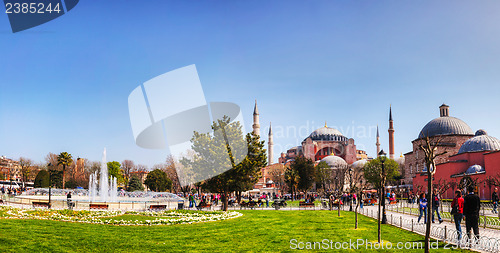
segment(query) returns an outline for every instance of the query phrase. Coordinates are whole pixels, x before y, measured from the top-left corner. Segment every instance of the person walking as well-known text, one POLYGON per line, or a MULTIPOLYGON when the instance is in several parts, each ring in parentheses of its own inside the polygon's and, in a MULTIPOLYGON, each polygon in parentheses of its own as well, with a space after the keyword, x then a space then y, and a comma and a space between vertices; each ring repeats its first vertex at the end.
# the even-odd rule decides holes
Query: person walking
POLYGON ((472 239, 470 230, 472 229, 477 240, 479 239, 479 220, 480 204, 480 200, 479 196, 474 193, 474 187, 470 186, 468 188, 468 195, 464 199, 464 205, 463 212, 465 216, 466 228, 466 232, 470 242, 472 239))
POLYGON ((452 202, 451 204, 452 210, 451 214, 453 215, 454 220, 456 229, 458 233, 458 241, 460 241, 462 237, 462 233, 461 224, 460 226, 463 217, 464 201, 462 194, 460 190, 456 190, 455 193, 455 197, 452 202))
POLYGON ((492 212, 496 214, 498 213, 497 208, 498 203, 499 199, 498 195, 497 191, 498 193, 498 188, 495 188, 493 193, 492 196, 492 200, 493 208, 492 212))
POLYGON ((420 222, 423 214, 424 218, 424 223, 426 223, 427 219, 427 211, 426 213, 427 207, 427 200, 424 193, 422 193, 420 194, 419 203, 419 215, 418 222, 420 222))
POLYGON ((438 218, 439 223, 441 224, 443 221, 439 212, 440 199, 436 189, 433 190, 432 201, 433 201, 432 204, 433 204, 432 209, 432 223, 436 222, 435 221, 434 217, 434 213, 436 213, 438 218))

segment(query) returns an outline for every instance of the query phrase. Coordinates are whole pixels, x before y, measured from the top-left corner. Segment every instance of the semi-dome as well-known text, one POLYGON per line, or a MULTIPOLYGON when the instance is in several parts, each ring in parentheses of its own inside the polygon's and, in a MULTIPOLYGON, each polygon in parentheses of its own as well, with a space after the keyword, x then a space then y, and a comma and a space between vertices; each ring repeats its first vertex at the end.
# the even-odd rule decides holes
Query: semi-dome
POLYGON ((478 130, 476 133, 476 136, 466 141, 460 148, 458 154, 469 152, 488 151, 493 151, 500 150, 500 140, 494 137, 490 136, 487 135, 486 131, 482 130, 478 130))
POLYGON ((342 158, 338 156, 332 155, 331 155, 322 159, 321 162, 325 162, 331 167, 337 167, 347 166, 347 162, 342 158))
POLYGON ((443 116, 432 120, 426 124, 420 132, 419 137, 420 138, 436 136, 447 135, 473 135, 472 129, 463 121, 457 118, 447 116, 443 116))
POLYGON ((325 125, 326 126, 318 129, 317 129, 311 133, 308 137, 315 141, 321 140, 326 141, 347 141, 347 138, 339 131, 337 129, 328 127, 325 125))
POLYGON ((364 167, 367 162, 367 159, 361 159, 363 160, 359 160, 353 163, 352 166, 354 168, 360 168, 364 167))
POLYGON ((465 174, 469 175, 470 174, 474 174, 482 172, 485 172, 485 169, 481 166, 476 164, 471 166, 466 170, 465 174))

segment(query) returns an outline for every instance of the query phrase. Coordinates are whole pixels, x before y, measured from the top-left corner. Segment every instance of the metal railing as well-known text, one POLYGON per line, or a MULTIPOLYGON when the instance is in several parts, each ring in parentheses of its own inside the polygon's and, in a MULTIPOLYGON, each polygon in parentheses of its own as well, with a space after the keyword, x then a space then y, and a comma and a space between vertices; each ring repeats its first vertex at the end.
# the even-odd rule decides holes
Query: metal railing
MULTIPOLYGON (((446 227, 431 226, 430 236, 434 239, 465 248, 479 250, 489 252, 500 252, 500 239, 484 236, 477 237, 472 234, 470 239, 464 232, 459 240, 459 232, 455 229, 446 227)), ((425 235, 426 229, 426 224, 422 223, 418 223, 413 219, 402 218, 402 216, 396 217, 392 214, 387 214, 387 223, 400 228, 423 235, 425 235)), ((368 217, 377 219, 378 215, 378 210, 370 210, 363 208, 360 213, 368 217)))

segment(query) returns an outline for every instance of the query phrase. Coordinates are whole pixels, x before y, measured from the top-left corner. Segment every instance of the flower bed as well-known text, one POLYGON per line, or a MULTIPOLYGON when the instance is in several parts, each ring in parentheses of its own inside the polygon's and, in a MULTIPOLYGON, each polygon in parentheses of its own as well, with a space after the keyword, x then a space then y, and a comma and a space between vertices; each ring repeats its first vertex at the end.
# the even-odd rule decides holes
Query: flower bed
POLYGON ((160 225, 187 224, 201 222, 216 221, 234 218, 241 216, 242 214, 234 211, 230 212, 214 212, 172 211, 153 212, 149 211, 143 212, 101 211, 74 211, 70 210, 22 209, 7 207, 0 207, 0 218, 15 219, 38 219, 62 221, 76 222, 96 224, 123 225, 160 225), (137 216, 142 217, 147 217, 147 219, 129 219, 137 216))

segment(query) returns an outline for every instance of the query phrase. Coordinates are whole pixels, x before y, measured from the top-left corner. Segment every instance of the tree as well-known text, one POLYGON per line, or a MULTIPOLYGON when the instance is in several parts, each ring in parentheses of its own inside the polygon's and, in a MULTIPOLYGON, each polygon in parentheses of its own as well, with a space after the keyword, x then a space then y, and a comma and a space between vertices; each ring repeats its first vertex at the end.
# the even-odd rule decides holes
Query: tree
POLYGON ((107 162, 108 174, 109 177, 114 176, 117 180, 117 184, 121 185, 125 185, 125 182, 123 174, 123 170, 121 169, 121 165, 118 161, 107 162))
MULTIPOLYGON (((431 137, 427 136, 424 139, 424 143, 419 144, 419 148, 424 152, 425 158, 425 164, 428 169, 426 170, 428 187, 427 185, 428 193, 428 199, 430 199, 432 195, 433 191, 433 176, 436 171, 435 160, 438 156, 445 155, 446 151, 440 153, 436 153, 440 143, 440 139, 432 138, 435 140, 431 141, 431 137)), ((432 206, 433 201, 428 200, 427 205, 427 219, 425 239, 425 252, 428 253, 430 248, 430 238, 431 226, 432 206)))
POLYGON ((121 169, 122 167, 124 177, 124 181, 127 182, 129 181, 131 175, 130 173, 134 171, 136 167, 134 162, 131 160, 123 160, 121 164, 121 169))
POLYGON ((266 149, 264 149, 264 141, 260 141, 260 136, 254 135, 253 132, 246 135, 246 140, 248 153, 240 164, 236 166, 234 175, 237 177, 234 181, 235 183, 233 191, 236 191, 237 197, 237 201, 240 202, 241 198, 241 192, 246 191, 253 189, 253 185, 255 185, 262 176, 262 168, 267 165, 267 160, 266 149))
MULTIPOLYGON (((364 177, 367 182, 371 183, 374 187, 378 189, 379 202, 378 221, 378 242, 381 243, 381 216, 382 212, 381 208, 382 206, 382 202, 385 202, 384 189, 385 191, 386 182, 393 179, 395 176, 399 175, 399 165, 394 160, 388 159, 384 156, 380 156, 368 162, 367 162, 363 168, 364 177)), ((380 152, 383 153, 383 151, 380 152)))
POLYGON ((19 165, 21 168, 22 181, 24 182, 29 181, 29 177, 31 173, 31 168, 33 164, 33 161, 30 159, 22 157, 20 157, 19 161, 19 165))
POLYGON ((176 161, 172 155, 168 155, 166 159, 165 163, 163 167, 163 170, 167 175, 172 182, 172 187, 174 192, 178 192, 181 191, 180 186, 181 188, 180 183, 176 168, 176 166, 178 166, 176 161))
POLYGON ((325 161, 321 161, 316 165, 315 170, 315 180, 317 187, 315 188, 322 188, 324 192, 327 192, 330 187, 331 181, 332 183, 332 169, 325 161))
POLYGON ((70 154, 66 152, 61 152, 57 158, 57 165, 61 165, 63 166, 62 175, 62 187, 64 190, 65 186, 65 176, 67 167, 71 165, 73 161, 71 154, 70 154))
POLYGON ((49 176, 49 172, 46 170, 40 170, 37 175, 34 182, 34 188, 45 188, 49 186, 49 180, 50 180, 49 176))
POLYGON ((166 189, 171 189, 172 185, 172 182, 168 177, 166 173, 159 169, 155 169, 148 174, 144 183, 147 187, 153 191, 158 192, 164 192, 168 190, 166 189))
POLYGON ((128 182, 127 191, 131 192, 136 191, 143 191, 144 189, 144 187, 140 179, 135 175, 133 175, 128 182))
POLYGON ((248 153, 247 144, 242 133, 240 121, 231 122, 230 117, 224 116, 223 119, 215 121, 212 125, 213 133, 201 133, 195 132, 191 141, 191 148, 194 152, 191 158, 181 158, 182 165, 192 171, 193 175, 193 183, 203 181, 202 187, 212 192, 222 193, 223 202, 223 209, 227 211, 228 194, 236 189, 237 181, 242 179, 242 175, 238 174, 245 170, 235 168, 243 163, 236 163, 242 161, 248 153))
POLYGON ((284 193, 285 191, 285 172, 287 169, 286 165, 281 164, 277 163, 279 164, 274 164, 269 166, 268 170, 268 174, 269 174, 271 179, 274 183, 276 188, 278 189, 280 193, 284 193))
POLYGON ((292 199, 295 199, 297 189, 299 180, 299 177, 298 172, 295 167, 290 166, 286 168, 284 178, 285 176, 285 183, 287 186, 291 195, 292 195, 292 199))
POLYGON ((357 197, 357 199, 356 204, 354 209, 355 213, 355 229, 359 228, 358 227, 358 208, 360 204, 361 201, 363 201, 362 197, 363 195, 363 191, 367 189, 369 184, 368 184, 366 180, 364 180, 363 167, 355 167, 351 166, 348 170, 349 178, 349 189, 351 193, 356 193, 357 197))
POLYGON ((310 159, 303 156, 297 156, 290 166, 292 170, 296 171, 298 177, 297 188, 299 190, 306 192, 311 188, 314 182, 315 174, 314 162, 310 159))

